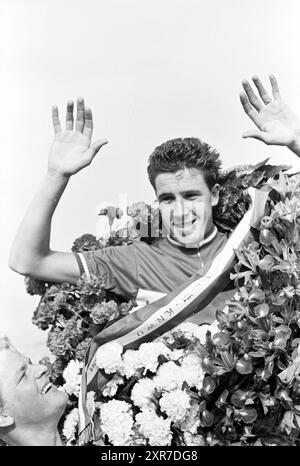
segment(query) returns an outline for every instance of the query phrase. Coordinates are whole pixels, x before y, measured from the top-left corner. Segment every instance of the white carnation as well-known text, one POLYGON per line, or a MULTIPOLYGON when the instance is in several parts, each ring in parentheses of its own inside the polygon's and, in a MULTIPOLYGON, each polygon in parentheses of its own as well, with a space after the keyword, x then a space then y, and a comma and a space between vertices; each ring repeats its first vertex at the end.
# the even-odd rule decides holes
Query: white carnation
POLYGON ((199 340, 201 344, 205 344, 207 331, 210 331, 212 334, 216 332, 211 331, 213 330, 212 325, 204 324, 203 325, 197 326, 197 328, 195 331, 194 336, 199 340))
POLYGON ((189 387, 196 387, 198 390, 202 388, 203 380, 205 374, 201 366, 202 360, 196 353, 191 353, 184 357, 181 363, 182 377, 184 381, 186 381, 189 387))
POLYGON ((195 403, 194 402, 188 410, 185 417, 180 423, 178 426, 180 430, 184 432, 188 432, 190 434, 196 434, 198 428, 200 424, 200 408, 198 404, 195 403))
POLYGON ((150 378, 145 378, 138 381, 133 387, 131 394, 131 398, 134 404, 142 409, 145 408, 151 409, 155 408, 155 404, 149 400, 153 397, 155 388, 155 383, 150 378))
POLYGON ((148 439, 149 445, 156 446, 164 446, 171 445, 172 435, 170 428, 171 420, 169 419, 164 419, 156 415, 154 411, 150 410, 144 410, 136 415, 136 424, 138 427, 138 432, 148 439))
POLYGON ((177 332, 176 333, 179 331, 183 333, 187 339, 194 339, 199 327, 198 325, 191 322, 184 322, 174 328, 173 332, 177 332))
POLYGON ((124 401, 115 400, 111 400, 106 403, 102 404, 100 408, 101 426, 103 433, 107 435, 110 442, 115 446, 128 446, 134 433, 132 429, 133 424, 133 420, 131 408, 130 404, 124 401))
POLYGON ((139 354, 139 351, 128 349, 124 354, 122 360, 122 366, 121 371, 122 375, 124 375, 128 378, 132 377, 141 366, 139 354))
POLYGON ((138 350, 140 362, 141 367, 144 367, 144 374, 148 370, 155 372, 157 368, 158 364, 158 358, 160 355, 167 356, 170 354, 171 350, 169 350, 167 346, 162 342, 151 342, 149 343, 143 343, 138 350))
POLYGON ((183 381, 183 376, 181 368, 176 364, 172 361, 168 361, 160 366, 157 372, 157 374, 153 379, 154 382, 157 388, 163 390, 172 390, 177 388, 181 388, 183 381))
POLYGON ((204 344, 206 339, 206 335, 207 331, 210 331, 212 335, 219 332, 218 325, 218 321, 216 320, 211 324, 206 324, 198 325, 191 322, 184 322, 179 325, 172 330, 173 335, 180 331, 180 332, 184 333, 185 337, 190 340, 194 340, 195 338, 199 339, 202 344, 204 344))
POLYGON ((67 441, 67 445, 71 445, 72 441, 76 440, 75 439, 75 435, 77 430, 77 426, 79 421, 79 413, 78 408, 74 408, 67 416, 64 423, 63 430, 62 432, 67 441))
POLYGON ((120 376, 116 374, 112 377, 112 379, 108 381, 104 388, 102 392, 102 395, 105 397, 113 397, 116 393, 118 389, 118 386, 122 384, 124 381, 123 377, 120 376))
POLYGON ((76 360, 71 360, 66 367, 63 372, 63 378, 64 378, 66 382, 63 386, 63 390, 70 395, 74 394, 74 395, 78 397, 79 396, 81 379, 81 370, 83 366, 83 363, 76 360))
MULTIPOLYGON (((216 333, 220 332, 219 326, 218 328, 219 323, 216 319, 210 326, 209 330, 213 336, 216 333)), ((224 308, 223 311, 224 312, 227 314, 228 314, 228 311, 225 309, 229 307, 228 306, 224 308)))
POLYGON ((194 435, 189 432, 185 432, 184 435, 184 439, 186 446, 205 446, 206 444, 204 437, 201 435, 194 435))
POLYGON ((175 361, 179 360, 184 354, 184 350, 182 349, 175 349, 170 353, 169 358, 170 360, 175 361))
POLYGON ((123 349, 122 345, 116 341, 112 341, 104 344, 97 350, 96 355, 96 363, 99 368, 104 370, 107 373, 113 373, 120 370, 122 367, 122 360, 121 356, 123 349))
POLYGON ((216 320, 211 324, 210 325, 206 324, 200 325, 195 333, 196 338, 198 338, 202 344, 205 344, 206 338, 206 334, 208 330, 211 334, 212 337, 215 333, 221 332, 220 331, 219 327, 218 329, 219 322, 216 320))
POLYGON ((166 413, 169 418, 174 422, 177 423, 181 421, 185 418, 190 407, 190 397, 185 391, 178 389, 168 392, 163 394, 159 402, 162 411, 166 413))

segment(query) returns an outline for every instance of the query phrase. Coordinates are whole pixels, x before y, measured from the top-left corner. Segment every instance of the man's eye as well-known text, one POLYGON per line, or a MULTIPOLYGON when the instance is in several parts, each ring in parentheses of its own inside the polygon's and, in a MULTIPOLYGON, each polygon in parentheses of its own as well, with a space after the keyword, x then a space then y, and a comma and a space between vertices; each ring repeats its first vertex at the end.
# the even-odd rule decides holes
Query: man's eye
POLYGON ((185 196, 185 199, 190 200, 196 200, 199 196, 199 194, 189 194, 185 196))
POLYGON ((160 200, 160 203, 163 203, 168 204, 172 202, 174 200, 171 198, 164 198, 160 200))

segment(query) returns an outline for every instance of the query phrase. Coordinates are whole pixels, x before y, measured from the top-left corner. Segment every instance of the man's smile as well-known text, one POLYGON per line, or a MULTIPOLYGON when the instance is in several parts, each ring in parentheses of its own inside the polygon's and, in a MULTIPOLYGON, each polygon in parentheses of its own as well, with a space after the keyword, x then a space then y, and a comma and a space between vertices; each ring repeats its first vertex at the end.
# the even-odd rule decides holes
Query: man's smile
POLYGON ((53 383, 50 382, 46 383, 42 389, 41 394, 44 395, 52 388, 52 384, 53 383))
POLYGON ((180 223, 182 224, 177 223, 172 225, 171 231, 176 232, 176 236, 177 235, 187 236, 195 231, 196 221, 198 219, 193 219, 192 221, 186 222, 180 223))

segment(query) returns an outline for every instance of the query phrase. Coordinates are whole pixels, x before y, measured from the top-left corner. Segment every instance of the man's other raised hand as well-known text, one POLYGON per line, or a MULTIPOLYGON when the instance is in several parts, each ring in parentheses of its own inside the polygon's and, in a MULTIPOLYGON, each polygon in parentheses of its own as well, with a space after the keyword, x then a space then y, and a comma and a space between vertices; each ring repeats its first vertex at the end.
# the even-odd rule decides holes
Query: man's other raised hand
POLYGON ((300 157, 300 121, 288 105, 284 101, 281 96, 277 80, 273 74, 269 75, 273 97, 271 97, 259 78, 255 75, 252 79, 256 89, 255 93, 248 80, 243 80, 242 84, 244 91, 240 93, 240 100, 245 112, 258 128, 258 130, 252 130, 246 131, 243 135, 244 138, 254 138, 264 142, 265 144, 286 146, 300 157))
POLYGON ((65 130, 62 130, 57 106, 52 106, 52 118, 55 135, 54 140, 50 149, 48 161, 48 172, 52 175, 62 176, 67 178, 75 174, 82 169, 90 164, 102 146, 109 142, 106 140, 98 140, 91 145, 91 141, 93 129, 93 118, 91 109, 84 104, 84 99, 80 97, 77 100, 77 111, 74 129, 74 105, 73 101, 68 101, 67 106, 65 130))

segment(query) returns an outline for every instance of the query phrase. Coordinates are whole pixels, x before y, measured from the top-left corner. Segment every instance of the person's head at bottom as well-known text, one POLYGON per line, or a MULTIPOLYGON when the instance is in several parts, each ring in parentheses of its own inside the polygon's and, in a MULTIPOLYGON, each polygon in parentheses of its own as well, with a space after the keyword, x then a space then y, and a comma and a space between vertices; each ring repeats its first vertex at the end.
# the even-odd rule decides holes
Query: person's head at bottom
POLYGON ((159 205, 163 223, 168 236, 182 246, 189 247, 196 247, 214 231, 213 217, 213 209, 219 202, 219 186, 218 182, 221 164, 218 152, 210 146, 196 138, 176 138, 168 141, 157 147, 150 156, 147 169, 149 179, 155 191, 159 205))
POLYGON ((32 364, 30 360, 14 348, 6 337, 0 337, 0 438, 9 445, 36 445, 62 445, 57 428, 58 422, 64 411, 68 399, 67 394, 59 390, 50 383, 47 367, 40 364, 32 364))

